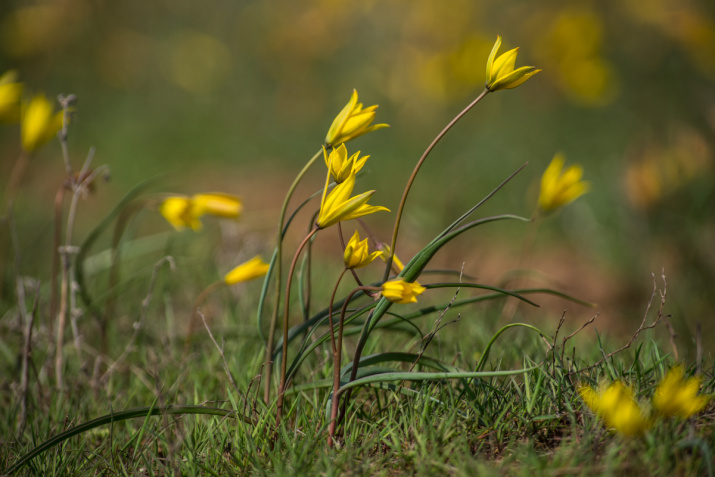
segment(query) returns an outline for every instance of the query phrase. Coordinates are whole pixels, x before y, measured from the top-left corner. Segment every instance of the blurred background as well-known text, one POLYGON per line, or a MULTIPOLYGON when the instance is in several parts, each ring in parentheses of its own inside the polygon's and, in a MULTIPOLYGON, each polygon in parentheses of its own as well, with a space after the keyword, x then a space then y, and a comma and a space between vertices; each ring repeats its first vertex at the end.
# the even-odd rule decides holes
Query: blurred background
MULTIPOLYGON (((696 324, 702 323, 705 342, 715 343, 715 176, 715 3, 702 0, 545 1, 417 0, 388 1, 188 0, 120 1, 86 0, 4 1, 0 6, 0 72, 17 69, 26 93, 77 94, 77 117, 70 131, 70 152, 77 170, 91 145, 97 148, 95 163, 111 166, 112 182, 98 187, 95 198, 82 204, 76 237, 83 237, 130 189, 145 179, 162 174, 162 190, 186 194, 214 190, 240 195, 245 201, 247 228, 265 234, 262 244, 271 243, 279 207, 288 184, 319 147, 332 120, 356 87, 364 104, 380 104, 376 121, 392 125, 348 144, 349 150, 371 155, 360 189, 378 189, 372 203, 396 209, 403 185, 420 154, 442 127, 482 90, 487 57, 498 33, 503 37, 502 51, 520 46, 517 65, 537 65, 544 71, 517 89, 491 94, 453 129, 432 154, 412 189, 398 246, 407 257, 524 163, 529 164, 480 214, 511 213, 529 216, 535 211, 540 175, 557 151, 583 167, 592 191, 530 231, 531 225, 506 223, 483 227, 460 239, 437 257, 438 264, 461 268, 485 284, 503 284, 505 271, 526 266, 543 272, 553 287, 599 305, 598 329, 624 342, 642 317, 656 278, 664 268, 668 283, 665 313, 670 314, 681 355, 694 352, 696 324), (524 236, 535 235, 529 254, 523 257, 524 236)), ((26 253, 23 273, 47 280, 54 194, 65 174, 58 144, 54 140, 34 154, 17 199, 16 214, 22 244, 43 254, 26 253)), ((528 311, 527 319, 556 323, 564 310, 574 327, 594 315, 593 310, 550 298, 541 309, 528 311)), ((0 127, 0 177, 7 178, 20 151, 18 126, 0 127)), ((387 241, 393 215, 383 214, 371 222, 387 241)), ((317 190, 325 176, 317 167, 308 177, 303 195, 317 190)), ((168 231, 168 225, 156 218, 153 231, 168 231)))

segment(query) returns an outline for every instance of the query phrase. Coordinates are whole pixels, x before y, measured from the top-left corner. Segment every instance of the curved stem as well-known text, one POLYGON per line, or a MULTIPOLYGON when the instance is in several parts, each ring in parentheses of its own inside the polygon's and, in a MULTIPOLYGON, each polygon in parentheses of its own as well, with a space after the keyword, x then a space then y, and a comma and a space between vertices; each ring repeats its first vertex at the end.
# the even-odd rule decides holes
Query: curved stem
POLYGON ((208 296, 225 285, 225 280, 218 280, 207 287, 198 295, 194 303, 189 320, 185 342, 184 347, 184 359, 188 356, 191 346, 195 321, 199 307, 201 306, 208 296))
POLYGON ((395 251, 396 242, 402 215, 408 194, 419 170, 429 154, 446 133, 468 112, 483 98, 490 92, 485 88, 480 95, 447 124, 443 130, 439 133, 426 149, 417 163, 411 175, 408 180, 401 199, 396 216, 390 249, 390 254, 387 258, 387 263, 382 281, 386 281, 389 275, 395 251))
MULTIPOLYGON (((334 445, 335 433, 337 425, 337 419, 339 406, 338 391, 340 388, 340 380, 341 358, 342 344, 344 323, 347 307, 350 301, 355 294, 361 291, 367 292, 381 289, 378 287, 374 287, 358 286, 348 295, 341 309, 338 330, 338 335, 337 348, 334 348, 333 391, 333 395, 329 429, 328 444, 331 448, 334 445)), ((328 315, 332 316, 332 308, 328 315)))
MULTIPOLYGON (((288 204, 297 186, 309 169, 322 155, 322 147, 306 164, 296 177, 290 187, 287 193, 282 206, 279 218, 275 265, 276 285, 276 292, 274 308, 271 319, 264 360, 266 368, 266 377, 264 383, 264 400, 267 404, 270 399, 271 380, 272 370, 272 356, 276 329, 280 305, 282 278, 282 272, 281 268, 283 231, 288 204)), ((270 275, 265 278, 270 281, 270 275)))
POLYGON ((289 323, 289 314, 290 292, 292 279, 299 256, 305 246, 315 234, 320 229, 316 226, 304 239, 299 246, 292 261, 288 274, 286 284, 284 310, 283 333, 283 343, 281 365, 281 373, 277 406, 276 427, 280 424, 282 413, 286 381, 287 356, 289 323))

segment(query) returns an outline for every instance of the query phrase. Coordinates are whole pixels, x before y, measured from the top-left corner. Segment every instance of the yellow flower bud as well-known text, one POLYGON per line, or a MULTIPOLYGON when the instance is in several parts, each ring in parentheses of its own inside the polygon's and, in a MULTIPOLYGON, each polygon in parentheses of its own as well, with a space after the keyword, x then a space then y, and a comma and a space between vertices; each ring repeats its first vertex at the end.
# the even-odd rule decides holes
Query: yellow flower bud
POLYGON ((501 37, 497 35, 497 39, 489 56, 486 68, 486 82, 485 86, 489 91, 494 92, 503 89, 508 89, 516 87, 523 83, 531 77, 541 71, 532 66, 526 66, 514 69, 518 48, 512 49, 495 59, 497 52, 501 45, 501 37))
POLYGON ((231 285, 250 280, 260 277, 266 274, 270 267, 270 265, 266 263, 258 256, 257 256, 252 259, 236 267, 224 276, 224 281, 227 285, 231 285))
POLYGON ((659 384, 656 389, 653 401, 654 408, 661 414, 670 417, 676 416, 685 419, 703 410, 709 402, 709 397, 698 394, 700 387, 700 379, 696 377, 685 379, 683 366, 676 366, 670 370, 659 384))
POLYGON ((33 97, 31 101, 23 106, 21 126, 21 136, 23 149, 28 152, 32 152, 55 136, 62 127, 63 123, 63 111, 53 113, 53 105, 41 94, 33 97))
POLYGON ((579 165, 574 165, 562 172, 564 164, 564 157, 560 154, 556 154, 542 176, 540 193, 539 198, 539 206, 543 212, 548 213, 572 202, 585 193, 590 189, 590 183, 581 180, 583 174, 583 170, 579 165))
POLYGON ((417 302, 417 296, 423 293, 427 289, 417 283, 406 282, 401 276, 400 278, 386 282, 382 286, 382 295, 390 301, 401 304, 405 304, 417 302))
POLYGON ((338 183, 342 183, 348 178, 351 173, 357 174, 362 168, 370 156, 366 156, 359 158, 360 150, 348 158, 348 153, 344 144, 342 144, 336 148, 334 148, 329 154, 324 146, 323 152, 326 165, 334 179, 338 183))
POLYGON ((363 109, 362 103, 358 103, 358 95, 356 90, 353 90, 352 96, 346 105, 336 117, 330 127, 325 139, 325 145, 334 147, 367 133, 381 128, 390 127, 386 124, 382 124, 370 125, 376 114, 375 110, 379 106, 375 105, 363 109))
POLYGON ((379 256, 381 256, 383 252, 377 251, 370 253, 367 242, 367 238, 361 241, 357 229, 354 234, 346 246, 344 253, 344 261, 346 268, 351 269, 364 267, 368 265, 379 256))
POLYGON ((326 228, 339 222, 357 218, 380 211, 389 211, 389 209, 379 206, 373 206, 366 203, 375 191, 369 191, 357 196, 351 197, 355 182, 355 175, 353 171, 343 183, 339 184, 329 193, 327 191, 330 177, 330 173, 328 173, 321 202, 321 206, 317 221, 318 228, 326 228))
POLYGON ((19 122, 21 110, 21 102, 22 84, 16 81, 17 76, 16 72, 11 70, 0 76, 0 122, 9 123, 19 122))

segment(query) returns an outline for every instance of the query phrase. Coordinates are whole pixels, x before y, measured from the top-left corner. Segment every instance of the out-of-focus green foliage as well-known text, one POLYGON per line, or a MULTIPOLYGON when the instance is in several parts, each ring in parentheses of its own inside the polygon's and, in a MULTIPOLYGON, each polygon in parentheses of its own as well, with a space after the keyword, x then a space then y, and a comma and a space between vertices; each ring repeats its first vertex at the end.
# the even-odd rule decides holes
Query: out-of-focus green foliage
MULTIPOLYGON (((355 86, 368 104, 380 104, 378 121, 393 126, 360 139, 360 150, 372 156, 365 179, 371 188, 406 179, 408 171, 433 135, 483 88, 485 61, 498 33, 504 37, 504 49, 521 46, 520 61, 544 71, 510 94, 490 95, 435 151, 425 167, 430 186, 421 190, 419 177, 407 207, 406 223, 414 237, 429 236, 463 212, 460 204, 476 201, 526 160, 531 164, 510 189, 528 192, 501 194, 499 208, 527 214, 536 206, 539 176, 557 151, 583 166, 592 191, 544 224, 534 250, 536 258, 556 248, 590 265, 579 269, 568 259, 554 266, 570 269, 575 291, 589 293, 588 284, 600 282, 588 300, 603 300, 606 319, 617 321, 640 318, 649 290, 649 274, 664 267, 669 280, 669 314, 686 347, 698 321, 705 321, 715 307, 711 290, 715 277, 715 94, 715 6, 704 0, 625 0, 621 2, 544 2, 464 0, 355 1, 221 0, 93 1, 83 0, 5 1, 0 8, 0 72, 16 69, 27 93, 73 93, 78 96, 77 119, 69 133, 72 153, 81 156, 95 144, 99 162, 111 164, 114 180, 106 205, 146 177, 165 172, 189 194, 205 189, 202 177, 222 182, 214 187, 247 197, 242 187, 252 183, 254 192, 280 186, 279 166, 291 178, 323 140, 331 119, 355 86), (430 217, 420 211, 427 201, 444 214, 430 217)), ((34 160, 17 204, 29 215, 52 209, 52 194, 33 195, 32 189, 61 182, 63 168, 58 146, 45 147, 34 160)), ((0 177, 7 177, 20 150, 19 128, 5 125, 0 130, 0 177)), ((381 204, 396 204, 399 186, 381 191, 381 204)), ((477 250, 464 259, 477 275, 483 258, 477 250)), ((505 242, 514 256, 521 250, 515 239, 505 242)), ((503 229, 519 238, 524 229, 503 229)))

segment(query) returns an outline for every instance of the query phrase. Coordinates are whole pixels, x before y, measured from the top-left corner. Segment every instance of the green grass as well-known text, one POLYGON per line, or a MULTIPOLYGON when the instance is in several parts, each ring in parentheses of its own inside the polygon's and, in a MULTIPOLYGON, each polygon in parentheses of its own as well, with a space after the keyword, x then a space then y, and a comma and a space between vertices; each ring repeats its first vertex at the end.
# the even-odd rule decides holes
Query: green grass
MULTIPOLYGON (((212 300, 211 328, 218 342, 223 344, 226 361, 236 384, 232 386, 223 370, 221 356, 203 328, 197 329, 190 354, 184 358, 183 327, 177 325, 183 295, 174 292, 185 277, 168 274, 157 282, 145 327, 140 331, 134 350, 105 382, 97 380, 109 366, 92 347, 92 321, 84 323, 87 339, 80 361, 71 342, 67 344, 66 392, 54 391, 53 356, 44 321, 34 330, 28 398, 28 417, 24 432, 19 433, 19 369, 11 358, 19 355, 21 339, 8 313, 3 319, 3 388, 0 421, 0 468, 7 469, 38 444, 90 419, 134 408, 200 404, 232 411, 246 419, 216 416, 168 414, 117 421, 82 432, 34 458, 18 475, 516 475, 712 475, 713 407, 691 420, 658 422, 643 438, 628 439, 608 432, 577 396, 576 385, 597 383, 601 379, 623 379, 632 384, 639 399, 648 400, 674 358, 646 331, 631 348, 586 371, 580 372, 623 344, 615 339, 604 345, 584 332, 568 342, 562 358, 562 332, 553 351, 539 335, 524 327, 511 328, 497 338, 486 362, 485 370, 533 369, 512 376, 377 384, 360 388, 353 395, 337 449, 327 448, 326 408, 331 388, 314 386, 332 376, 326 345, 318 348, 306 360, 296 376, 281 429, 274 434, 275 406, 264 405, 259 377, 263 351, 247 295, 257 290, 250 284, 237 302, 226 294, 212 300)), ((461 320, 440 330, 424 352, 424 359, 434 358, 462 370, 472 371, 498 326, 495 320, 503 301, 451 309, 444 322, 461 313, 461 320)), ((418 352, 421 340, 413 328, 380 328, 363 355, 389 351, 418 352)), ((127 345, 142 297, 137 290, 134 300, 122 299, 117 320, 111 326, 109 356, 116 359, 127 345)), ((703 393, 715 393, 712 363, 705 366, 703 393)), ((425 334, 431 331, 436 314, 413 321, 425 334)), ((392 369, 406 371, 410 364, 391 361, 392 369)), ((355 341, 346 341, 347 357, 352 357, 355 341)), ((434 371, 418 364, 413 371, 434 371)), ((556 327, 542 330, 552 337, 556 327)))

